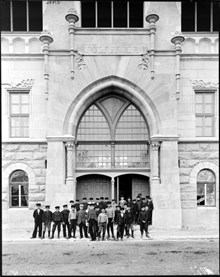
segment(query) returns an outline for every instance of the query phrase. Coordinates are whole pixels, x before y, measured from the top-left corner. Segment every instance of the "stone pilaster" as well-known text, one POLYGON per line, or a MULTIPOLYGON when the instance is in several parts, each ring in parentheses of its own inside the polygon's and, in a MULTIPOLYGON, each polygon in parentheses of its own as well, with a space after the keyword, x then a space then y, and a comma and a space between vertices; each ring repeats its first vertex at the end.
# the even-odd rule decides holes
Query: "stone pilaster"
POLYGON ((111 180, 111 195, 112 199, 114 199, 115 191, 114 187, 115 185, 115 181, 114 176, 111 180))
POLYGON ((159 171, 159 154, 160 142, 158 141, 151 141, 151 150, 152 160, 151 158, 152 163, 151 168, 152 176, 151 180, 155 183, 155 182, 158 183, 160 182, 159 171))
POLYGON ((67 171, 66 182, 67 184, 72 183, 74 179, 75 159, 75 145, 74 141, 67 141, 65 144, 65 145, 67 152, 66 159, 67 157, 67 171))

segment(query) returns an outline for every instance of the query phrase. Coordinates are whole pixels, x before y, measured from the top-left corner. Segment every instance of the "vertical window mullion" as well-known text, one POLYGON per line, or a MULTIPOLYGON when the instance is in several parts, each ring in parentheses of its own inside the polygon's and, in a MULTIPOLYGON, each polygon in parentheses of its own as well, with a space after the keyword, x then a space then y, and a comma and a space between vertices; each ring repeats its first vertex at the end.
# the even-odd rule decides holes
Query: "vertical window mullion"
POLYGON ((211 2, 210 9, 210 31, 213 32, 213 2, 211 2))
POLYGON ((197 2, 195 2, 195 32, 197 32, 197 2))
POLYGON ((98 25, 98 5, 96 0, 95 2, 95 26, 97 29, 98 25))
POLYGON ((10 25, 10 30, 13 31, 13 4, 11 0, 10 2, 10 23, 11 27, 10 25))
POLYGON ((205 190, 205 199, 204 203, 205 201, 205 207, 207 203, 206 201, 206 197, 207 191, 206 192, 207 187, 205 182, 204 186, 205 186, 204 192, 205 190))
POLYGON ((127 28, 129 28, 130 27, 129 22, 129 17, 130 19, 129 14, 129 1, 127 1, 127 28))
POLYGON ((27 25, 26 24, 27 28, 27 31, 29 31, 29 2, 26 0, 26 15, 27 19, 26 23, 27 25))
POLYGON ((19 183, 19 207, 21 207, 21 185, 19 183))
POLYGON ((112 0, 111 2, 111 28, 113 28, 113 8, 114 10, 113 4, 114 4, 112 0))

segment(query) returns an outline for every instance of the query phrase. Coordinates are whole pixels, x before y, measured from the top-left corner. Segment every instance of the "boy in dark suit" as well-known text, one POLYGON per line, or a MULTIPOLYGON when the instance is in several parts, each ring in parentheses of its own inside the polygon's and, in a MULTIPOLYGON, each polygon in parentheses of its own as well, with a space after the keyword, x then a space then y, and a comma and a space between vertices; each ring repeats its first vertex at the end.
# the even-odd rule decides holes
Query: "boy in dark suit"
POLYGON ((125 227, 125 214, 124 209, 122 206, 120 209, 120 212, 117 217, 117 240, 118 240, 120 236, 121 240, 123 240, 123 236, 125 227))
POLYGON ((41 239, 44 239, 45 238, 45 234, 47 228, 48 230, 48 238, 50 238, 51 223, 52 221, 52 212, 50 210, 50 206, 48 205, 45 206, 45 211, 44 211, 42 219, 43 225, 43 235, 41 239))
POLYGON ((52 235, 51 239, 55 238, 54 237, 54 234, 57 226, 58 232, 58 238, 60 238, 60 228, 62 220, 62 215, 60 211, 59 212, 60 206, 56 206, 55 209, 55 211, 52 215, 53 227, 52 231, 52 235))
POLYGON ((93 202, 91 202, 89 211, 88 212, 87 216, 87 220, 89 224, 89 232, 91 237, 91 241, 95 241, 96 240, 97 228, 97 216, 96 212, 94 208, 95 207, 95 203, 93 202))
POLYGON ((152 215, 154 207, 153 203, 151 198, 149 196, 148 201, 149 215, 148 225, 152 225, 152 215))
POLYGON ((37 208, 33 213, 34 220, 35 226, 34 224, 34 229, 31 239, 37 238, 36 237, 37 233, 37 229, 39 229, 39 233, 38 234, 39 238, 41 238, 42 232, 42 220, 44 211, 41 208, 41 204, 39 203, 36 204, 37 208))
POLYGON ((87 199, 88 198, 84 197, 82 202, 83 206, 83 210, 87 210, 88 206, 87 199))
POLYGON ((84 234, 86 238, 88 238, 86 224, 86 213, 84 209, 83 210, 84 206, 83 204, 80 204, 80 209, 77 213, 76 218, 77 216, 77 225, 79 226, 80 232, 80 239, 83 238, 83 231, 81 230, 84 230, 84 234))
POLYGON ((63 209, 64 208, 61 213, 62 217, 62 223, 63 233, 63 237, 67 238, 70 237, 69 230, 70 229, 69 220, 68 221, 69 217, 69 214, 70 212, 67 207, 69 206, 65 205, 67 204, 63 205, 63 209), (67 236, 66 231, 66 229, 68 234, 67 236))
POLYGON ((74 204, 76 211, 79 211, 80 210, 79 205, 80 205, 79 200, 80 199, 76 199, 76 203, 74 204))
POLYGON ((139 214, 139 221, 141 236, 142 239, 143 235, 143 231, 145 231, 146 235, 146 237, 150 238, 148 234, 149 234, 148 231, 148 225, 149 215, 148 206, 144 207, 144 205, 141 209, 141 210, 139 214))

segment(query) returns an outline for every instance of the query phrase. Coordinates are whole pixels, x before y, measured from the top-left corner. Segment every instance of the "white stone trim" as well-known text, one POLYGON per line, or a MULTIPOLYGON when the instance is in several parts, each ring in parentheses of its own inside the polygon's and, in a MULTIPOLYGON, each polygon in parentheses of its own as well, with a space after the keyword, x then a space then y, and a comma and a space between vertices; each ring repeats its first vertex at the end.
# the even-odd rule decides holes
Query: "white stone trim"
MULTIPOLYGON (((195 194, 196 194, 197 188, 196 190, 197 182, 197 176, 199 172, 203 169, 209 169, 215 174, 216 182, 216 207, 212 207, 218 209, 219 207, 219 168, 216 164, 212 162, 207 161, 205 162, 201 162, 192 168, 189 178, 190 176, 189 184, 193 187, 195 188, 195 194)), ((210 208, 208 207, 200 207, 203 208, 210 208)), ((196 199, 196 195, 195 195, 195 199, 196 199)))

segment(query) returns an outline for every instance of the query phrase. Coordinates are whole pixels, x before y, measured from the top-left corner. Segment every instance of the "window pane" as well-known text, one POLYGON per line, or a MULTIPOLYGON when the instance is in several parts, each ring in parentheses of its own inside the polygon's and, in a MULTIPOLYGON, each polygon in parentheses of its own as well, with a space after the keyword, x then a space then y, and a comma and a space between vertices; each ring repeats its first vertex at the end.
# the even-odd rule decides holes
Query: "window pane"
POLYGON ((205 104, 205 109, 204 113, 213 113, 213 104, 205 104))
POLYGON ((19 197, 15 196, 16 197, 12 196, 11 199, 11 206, 14 207, 18 207, 19 205, 19 197))
POLYGON ((202 182, 215 182, 215 177, 214 173, 210 170, 206 169, 204 169, 200 171, 197 176, 197 181, 202 182))
POLYGON ((214 94, 212 93, 206 93, 204 94, 205 98, 205 103, 213 103, 213 98, 214 94))
POLYGON ((42 1, 29 1, 29 30, 32 31, 42 31, 42 1))
POLYGON ((182 2, 182 15, 181 17, 182 31, 187 31, 191 32, 195 31, 195 3, 193 2, 182 2))
POLYGON ((21 114, 28 114, 29 112, 29 105, 28 104, 24 104, 22 105, 21 106, 21 114))
POLYGON ((143 2, 141 1, 130 1, 129 4, 129 27, 143 27, 143 2))
POLYGON ((11 137, 19 137, 20 135, 20 128, 11 128, 11 137))
POLYGON ((98 27, 111 27, 111 2, 109 1, 105 1, 107 2, 98 2, 98 27))
POLYGON ((220 23, 219 19, 220 11, 220 3, 218 2, 213 2, 213 31, 219 31, 219 27, 220 23))
POLYGON ((204 132, 204 136, 213 136, 213 129, 210 127, 205 127, 204 132))
POLYGON ((11 103, 15 104, 19 104, 20 102, 19 96, 21 96, 17 93, 18 94, 12 94, 11 92, 10 96, 11 100, 11 103))
POLYGON ((19 196, 19 185, 15 185, 11 186, 11 195, 14 196, 19 196))
POLYGON ((199 184, 198 182, 197 187, 197 205, 205 205, 205 193, 204 188, 205 188, 204 184, 199 184))
POLYGON ((82 27, 95 27, 95 2, 90 2, 82 1, 81 5, 82 19, 82 27))
POLYGON ((215 206, 215 195, 213 194, 209 195, 206 195, 206 206, 215 206))
POLYGON ((1 1, 0 4, 0 10, 1 14, 0 12, 1 24, 1 30, 4 31, 10 31, 10 3, 9 1, 5 2, 7 1, 1 1))
POLYGON ((12 1, 13 7, 13 30, 16 31, 27 31, 27 26, 26 9, 26 1, 12 1))
POLYGON ((201 127, 196 127, 196 136, 199 136, 197 137, 202 136, 203 136, 203 128, 201 127))
POLYGON ((211 3, 207 1, 208 2, 202 1, 197 1, 197 31, 210 31, 210 17, 211 3))
POLYGON ((20 127, 20 118, 18 117, 11 117, 11 127, 20 127))
POLYGON ((196 103, 203 103, 203 94, 201 93, 196 93, 196 103))
POLYGON ((204 120, 204 126, 207 127, 212 127, 213 123, 212 125, 213 119, 212 117, 205 117, 204 120))
POLYGON ((10 182, 28 182, 28 177, 26 173, 24 171, 20 170, 17 170, 13 172, 10 179, 10 182))
POLYGON ((201 117, 196 117, 196 126, 198 127, 202 127, 203 125, 203 118, 201 117))
POLYGON ((21 185, 21 195, 25 196, 28 195, 28 185, 21 185))
POLYGON ((21 97, 21 103, 24 104, 28 104, 29 102, 29 94, 23 94, 22 92, 21 97))
POLYGON ((203 113, 203 104, 196 104, 196 113, 203 113))
POLYGON ((20 112, 19 105, 14 104, 12 105, 11 106, 11 114, 19 114, 20 112))
POLYGON ((23 207, 27 207, 28 205, 28 196, 21 196, 21 206, 23 207))
POLYGON ((115 2, 114 0, 113 5, 113 15, 114 27, 127 27, 127 3, 125 0, 124 2, 120 1, 115 2))

